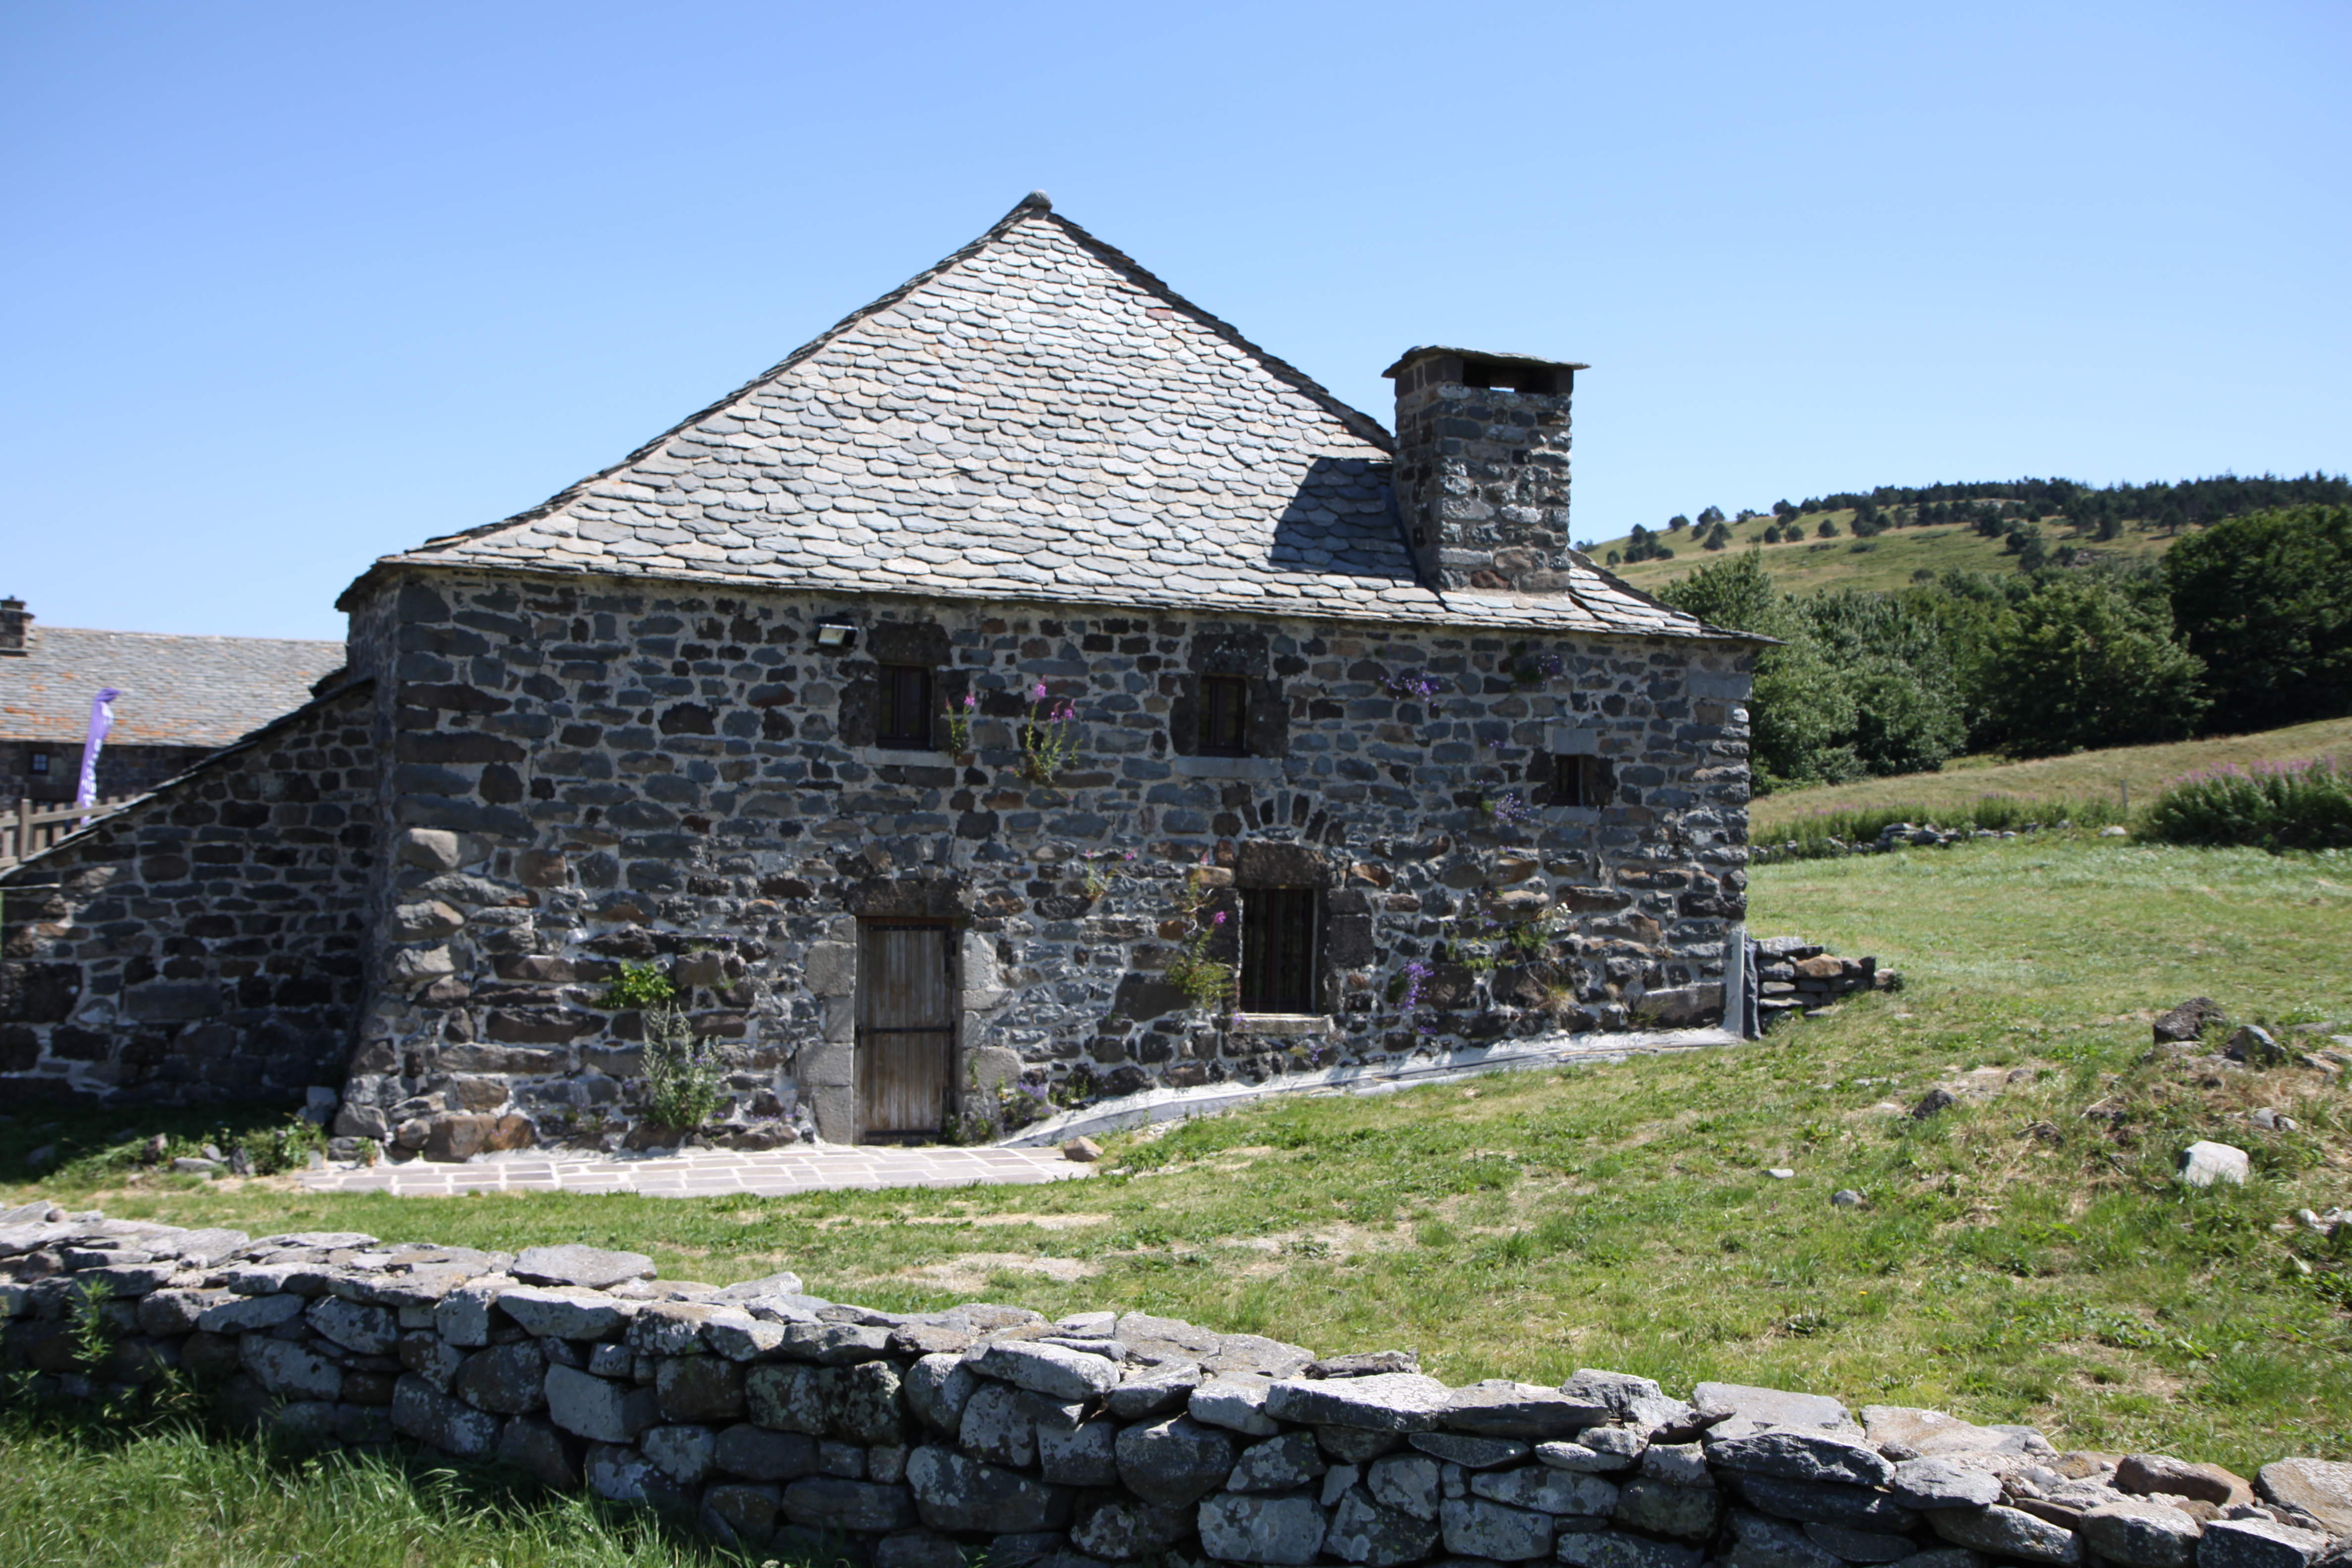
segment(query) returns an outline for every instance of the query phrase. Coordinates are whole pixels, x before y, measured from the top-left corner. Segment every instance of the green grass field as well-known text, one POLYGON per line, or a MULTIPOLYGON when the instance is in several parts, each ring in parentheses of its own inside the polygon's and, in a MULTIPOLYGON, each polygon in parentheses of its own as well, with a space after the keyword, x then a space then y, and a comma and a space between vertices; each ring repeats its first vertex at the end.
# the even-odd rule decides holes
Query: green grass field
MULTIPOLYGON (((1918 571, 1939 574, 1948 569, 2004 573, 2016 572, 2018 557, 2004 551, 2002 540, 1986 538, 1960 524, 1889 530, 1868 541, 1851 535, 1851 510, 1801 516, 1804 539, 1764 546, 1760 539, 1771 519, 1754 518, 1728 526, 1733 543, 1723 552, 1705 551, 1688 529, 1665 537, 1675 557, 1607 568, 1633 585, 1651 594, 1730 553, 1756 546, 1780 590, 1802 595, 1845 587, 1884 592, 1913 586, 1918 571), (1841 533, 1830 541, 1811 537, 1824 517, 1836 522, 1841 533)), ((2053 518, 2040 524, 2052 550, 2069 543, 2116 559, 2161 554, 2173 541, 2166 535, 2132 530, 2105 543, 2078 536, 2053 518)), ((1605 563, 1608 552, 1626 549, 1628 536, 1600 542, 1591 553, 1594 561, 1605 563)))
POLYGON ((1890 809, 1915 815, 1921 820, 1965 810, 1988 796, 2006 796, 2026 802, 2063 804, 2095 800, 2121 805, 2126 794, 2135 811, 2152 802, 2166 783, 2195 772, 2336 756, 2352 757, 2352 719, 2338 719, 2239 736, 2222 736, 2168 744, 2111 749, 2018 763, 1990 756, 1957 759, 1941 772, 1864 780, 1852 784, 1780 792, 1757 798, 1751 808, 1752 837, 1764 844, 1808 816, 1890 809))
MULTIPOLYGON (((1906 990, 1857 998, 1756 1046, 1349 1100, 1292 1100, 1112 1142, 1106 1175, 1060 1187, 821 1194, 793 1200, 492 1195, 445 1200, 309 1195, 278 1182, 128 1187, 115 1176, 57 1177, 37 1190, 116 1214, 269 1231, 322 1226, 502 1247, 571 1240, 649 1250, 670 1276, 724 1281, 788 1266, 835 1298, 909 1309, 986 1297, 1052 1311, 1132 1306, 1334 1350, 1415 1347, 1441 1377, 1558 1380, 1580 1364, 1622 1368, 1683 1387, 1707 1376, 1947 1408, 1979 1421, 2032 1421, 2063 1446, 2170 1450, 2244 1468, 2286 1452, 2352 1458, 2352 1294, 2328 1244, 2288 1217, 2352 1200, 2352 1122, 2342 1089, 2315 1069, 2216 1075, 2145 1058, 2151 1013, 2202 992, 2242 1017, 2352 1028, 2352 879, 2340 858, 2169 848, 2055 837, 1759 869, 1751 916, 1759 934, 1797 933, 1903 968, 1906 990), (2245 1189, 2189 1194, 2168 1179, 2178 1148, 2206 1135, 2252 1149, 2259 1174, 2245 1189), (1921 1123, 1902 1113, 1929 1087, 1979 1068, 1999 1091, 1921 1123), (2243 1119, 2259 1104, 2288 1111, 2303 1130, 2266 1133, 2243 1119), (1866 1195, 1857 1210, 1829 1202, 1844 1186, 1866 1195)), ((97 1466, 16 1436, 0 1439, 11 1467, 97 1466)))

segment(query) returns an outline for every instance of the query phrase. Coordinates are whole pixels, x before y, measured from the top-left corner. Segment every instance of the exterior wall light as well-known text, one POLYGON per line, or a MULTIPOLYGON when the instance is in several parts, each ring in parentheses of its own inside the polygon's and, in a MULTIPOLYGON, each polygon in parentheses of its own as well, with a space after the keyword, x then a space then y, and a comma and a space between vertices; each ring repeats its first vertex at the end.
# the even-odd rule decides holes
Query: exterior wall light
POLYGON ((814 637, 816 647, 834 651, 846 650, 853 645, 856 629, 849 624, 835 622, 820 622, 814 627, 814 637))

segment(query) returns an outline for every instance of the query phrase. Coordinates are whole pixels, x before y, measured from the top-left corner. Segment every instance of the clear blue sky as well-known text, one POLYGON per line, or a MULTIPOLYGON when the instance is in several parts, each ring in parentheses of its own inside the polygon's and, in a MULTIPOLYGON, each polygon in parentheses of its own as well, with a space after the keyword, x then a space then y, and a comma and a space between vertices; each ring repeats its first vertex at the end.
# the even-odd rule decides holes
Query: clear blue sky
POLYGON ((2352 468, 2352 5, 930 5, 302 4, 0 0, 0 458, 6 466, 0 583, 53 625, 340 637, 334 595, 375 555, 520 510, 616 457, 974 236, 1030 189, 1383 420, 1394 353, 1427 341, 1580 359, 1575 533, 1597 539, 1670 514, 1869 485, 2057 473, 2091 481, 2352 468))

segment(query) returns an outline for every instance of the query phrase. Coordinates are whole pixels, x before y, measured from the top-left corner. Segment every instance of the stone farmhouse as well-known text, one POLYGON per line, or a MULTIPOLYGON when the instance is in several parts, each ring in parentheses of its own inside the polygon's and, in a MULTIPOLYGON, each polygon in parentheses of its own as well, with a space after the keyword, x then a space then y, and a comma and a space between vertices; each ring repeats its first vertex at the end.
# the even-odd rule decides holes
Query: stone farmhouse
POLYGON ((121 689, 112 732, 100 752, 97 783, 101 797, 142 793, 312 698, 314 683, 341 668, 346 652, 340 642, 175 635, 37 626, 23 599, 0 598, 0 801, 73 802, 92 699, 106 687, 121 689))
POLYGON ((1569 547, 1570 363, 1431 347, 1397 360, 1394 436, 1032 195, 979 238, 622 460, 521 515, 379 560, 348 589, 349 668, 304 708, 9 876, 0 1072, 22 1089, 195 1097, 343 1083, 336 1131, 445 1159, 535 1142, 675 1141, 646 1118, 644 1016, 607 993, 625 965, 653 965, 724 1059, 723 1142, 938 1139, 1015 1107, 1456 1052, 1515 1036, 1717 1026, 1736 1002, 1743 941, 1750 640, 1664 608, 1569 547))

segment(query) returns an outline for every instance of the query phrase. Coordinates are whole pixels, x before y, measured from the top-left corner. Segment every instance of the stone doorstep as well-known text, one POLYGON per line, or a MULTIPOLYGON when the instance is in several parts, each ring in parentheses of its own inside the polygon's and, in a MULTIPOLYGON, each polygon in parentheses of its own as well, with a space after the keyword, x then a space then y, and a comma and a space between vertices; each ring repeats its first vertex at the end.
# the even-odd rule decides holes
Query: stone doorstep
POLYGON ((1230 1082, 1181 1089, 1152 1089, 1057 1115, 1024 1128, 994 1147, 1012 1150, 1059 1145, 1072 1138, 1213 1113, 1280 1094, 1377 1094, 1499 1073, 1596 1062, 1614 1063, 1633 1056, 1751 1044, 1724 1028, 1546 1036, 1453 1052, 1444 1060, 1334 1068, 1276 1077, 1256 1086, 1230 1082))

